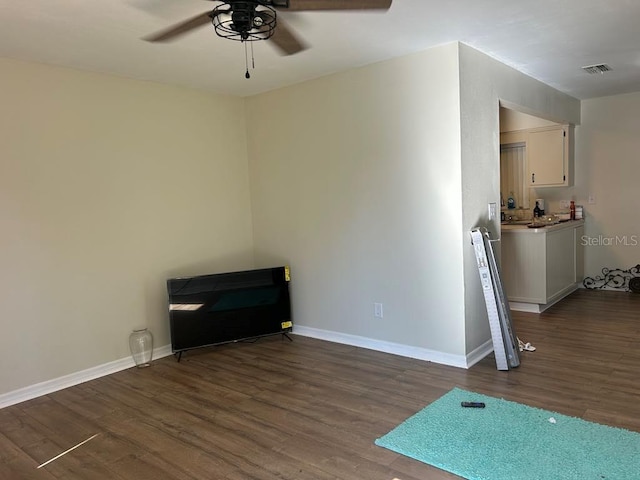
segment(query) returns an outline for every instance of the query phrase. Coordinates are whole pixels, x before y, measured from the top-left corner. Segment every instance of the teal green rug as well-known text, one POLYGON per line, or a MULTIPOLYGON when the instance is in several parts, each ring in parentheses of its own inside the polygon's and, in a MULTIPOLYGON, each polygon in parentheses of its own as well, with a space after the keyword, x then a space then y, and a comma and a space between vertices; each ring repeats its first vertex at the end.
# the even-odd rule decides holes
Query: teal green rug
POLYGON ((629 480, 640 479, 640 434, 500 399, 455 388, 404 422, 387 434, 375 441, 376 445, 383 447, 471 480, 629 480), (462 401, 485 402, 486 408, 461 408, 462 401))

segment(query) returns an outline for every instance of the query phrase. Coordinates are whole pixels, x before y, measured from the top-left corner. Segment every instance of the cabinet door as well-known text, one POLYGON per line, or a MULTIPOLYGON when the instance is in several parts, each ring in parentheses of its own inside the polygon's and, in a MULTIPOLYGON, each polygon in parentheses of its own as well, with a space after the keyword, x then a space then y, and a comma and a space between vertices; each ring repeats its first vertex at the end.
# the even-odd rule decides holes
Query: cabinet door
POLYGON ((574 281, 577 282, 582 283, 584 279, 584 238, 583 240, 584 232, 584 225, 580 225, 574 229, 575 257, 575 274, 574 281))
POLYGON ((555 128, 546 130, 534 131, 529 132, 527 147, 527 155, 529 178, 529 185, 534 187, 566 185, 567 179, 567 167, 566 130, 563 128, 555 128))
POLYGON ((546 299, 545 303, 553 300, 571 288, 575 283, 576 270, 575 267, 575 229, 571 228, 566 228, 546 233, 546 299))
POLYGON ((501 273, 508 300, 514 302, 521 302, 542 304, 546 303, 546 288, 545 235, 536 233, 516 233, 503 231, 501 235, 501 273))

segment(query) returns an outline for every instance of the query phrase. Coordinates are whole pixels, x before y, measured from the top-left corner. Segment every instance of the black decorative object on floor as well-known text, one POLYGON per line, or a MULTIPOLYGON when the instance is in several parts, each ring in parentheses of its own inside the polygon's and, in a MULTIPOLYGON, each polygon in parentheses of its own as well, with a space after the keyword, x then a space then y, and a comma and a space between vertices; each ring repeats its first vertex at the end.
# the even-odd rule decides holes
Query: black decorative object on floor
POLYGON ((583 282, 584 287, 588 289, 614 289, 628 291, 635 293, 640 293, 640 264, 627 270, 602 268, 602 276, 590 277, 586 277, 583 282))

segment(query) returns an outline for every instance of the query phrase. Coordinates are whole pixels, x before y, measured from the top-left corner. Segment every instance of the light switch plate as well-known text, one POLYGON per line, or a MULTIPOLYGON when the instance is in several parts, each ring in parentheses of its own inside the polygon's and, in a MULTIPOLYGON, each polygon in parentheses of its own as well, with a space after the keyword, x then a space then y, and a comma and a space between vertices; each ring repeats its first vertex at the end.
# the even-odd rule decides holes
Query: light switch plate
POLYGON ((494 202, 488 204, 488 210, 489 220, 492 220, 496 218, 497 206, 498 205, 494 202))

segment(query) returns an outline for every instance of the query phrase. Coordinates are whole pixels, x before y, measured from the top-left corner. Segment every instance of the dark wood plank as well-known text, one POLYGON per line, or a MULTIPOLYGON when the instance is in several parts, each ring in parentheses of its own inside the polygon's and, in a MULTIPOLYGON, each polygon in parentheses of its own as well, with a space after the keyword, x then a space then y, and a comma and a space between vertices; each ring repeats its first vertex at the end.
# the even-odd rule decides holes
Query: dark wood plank
POLYGON ((0 410, 0 478, 71 479, 95 480, 114 479, 331 480, 453 479, 458 477, 376 446, 374 440, 451 389, 458 387, 640 432, 640 343, 639 294, 580 290, 541 315, 513 312, 517 336, 537 347, 537 352, 523 352, 521 367, 507 372, 498 372, 492 355, 466 370, 298 336, 292 342, 271 336, 253 344, 239 343, 187 352, 179 364, 172 356, 157 361, 148 369, 131 369, 0 410), (100 436, 38 471, 34 467, 96 433, 100 436))

